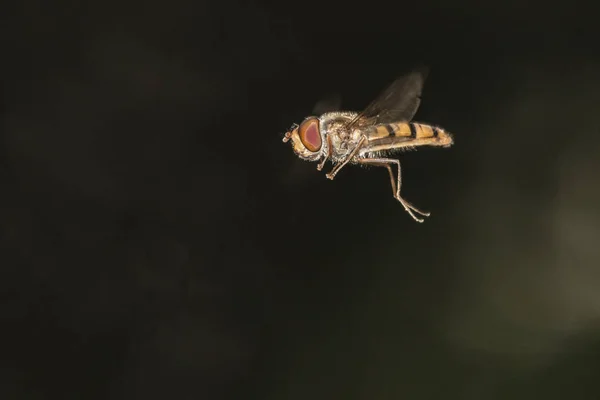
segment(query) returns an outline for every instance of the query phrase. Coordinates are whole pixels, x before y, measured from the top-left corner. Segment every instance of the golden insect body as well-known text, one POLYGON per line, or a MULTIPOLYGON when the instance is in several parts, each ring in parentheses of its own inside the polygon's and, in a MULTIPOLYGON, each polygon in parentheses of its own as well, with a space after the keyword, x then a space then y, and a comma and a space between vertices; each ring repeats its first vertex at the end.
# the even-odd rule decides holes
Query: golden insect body
POLYGON ((291 140, 294 152, 302 159, 310 161, 320 161, 316 169, 322 170, 328 160, 334 164, 333 169, 325 176, 332 180, 347 163, 385 167, 389 172, 393 194, 415 221, 424 222, 415 213, 426 217, 431 214, 419 210, 401 196, 401 168, 399 160, 385 157, 391 153, 421 146, 431 146, 448 147, 453 144, 453 136, 442 128, 422 123, 411 122, 420 104, 420 97, 427 74, 427 69, 419 69, 397 79, 366 108, 361 112, 329 111, 318 117, 308 117, 299 125, 293 125, 283 138, 284 143, 291 140), (397 166, 397 175, 394 176, 392 165, 397 166))

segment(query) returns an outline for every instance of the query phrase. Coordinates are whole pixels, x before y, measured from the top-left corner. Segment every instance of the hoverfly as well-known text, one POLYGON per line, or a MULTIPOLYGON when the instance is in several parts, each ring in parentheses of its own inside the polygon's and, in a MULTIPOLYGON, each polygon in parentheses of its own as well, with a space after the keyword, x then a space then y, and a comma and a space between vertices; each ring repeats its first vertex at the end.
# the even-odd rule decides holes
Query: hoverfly
POLYGON ((389 173, 394 198, 398 200, 415 221, 424 222, 414 214, 416 213, 426 217, 431 213, 420 211, 401 196, 401 171, 400 160, 385 157, 391 153, 420 146, 433 146, 450 147, 453 143, 452 135, 439 127, 421 123, 411 122, 419 107, 422 89, 428 73, 427 68, 418 68, 405 75, 398 78, 361 112, 331 111, 323 113, 320 117, 312 116, 305 118, 301 124, 293 124, 283 138, 283 142, 291 141, 294 152, 302 159, 309 161, 320 161, 316 168, 321 171, 328 159, 334 166, 326 176, 331 181, 346 164, 356 164, 386 167, 389 173), (393 164, 397 166, 397 175, 395 178, 392 168, 393 164))

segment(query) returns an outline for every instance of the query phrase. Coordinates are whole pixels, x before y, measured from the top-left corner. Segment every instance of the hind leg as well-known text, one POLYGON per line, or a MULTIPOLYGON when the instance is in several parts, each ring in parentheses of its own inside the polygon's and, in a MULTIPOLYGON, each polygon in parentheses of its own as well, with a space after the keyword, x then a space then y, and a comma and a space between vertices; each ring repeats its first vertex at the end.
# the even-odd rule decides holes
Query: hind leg
POLYGON ((430 213, 421 211, 400 196, 401 182, 401 168, 399 160, 382 158, 375 158, 373 159, 359 159, 360 164, 386 167, 389 173, 394 197, 398 200, 413 219, 418 222, 423 222, 424 220, 416 216, 412 211, 423 216, 428 217, 430 213), (398 168, 398 174, 395 180, 391 165, 396 164, 398 168))

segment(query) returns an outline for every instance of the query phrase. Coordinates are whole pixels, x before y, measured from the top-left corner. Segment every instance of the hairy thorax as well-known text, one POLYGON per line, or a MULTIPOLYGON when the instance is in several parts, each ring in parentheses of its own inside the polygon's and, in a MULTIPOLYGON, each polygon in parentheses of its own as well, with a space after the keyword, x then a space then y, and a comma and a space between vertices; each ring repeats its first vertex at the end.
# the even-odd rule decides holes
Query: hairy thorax
POLYGON ((348 131, 344 126, 358 114, 354 112, 331 112, 322 115, 320 118, 321 130, 328 139, 331 146, 331 157, 333 161, 338 162, 344 159, 356 146, 360 140, 361 136, 361 132, 357 130, 348 131))

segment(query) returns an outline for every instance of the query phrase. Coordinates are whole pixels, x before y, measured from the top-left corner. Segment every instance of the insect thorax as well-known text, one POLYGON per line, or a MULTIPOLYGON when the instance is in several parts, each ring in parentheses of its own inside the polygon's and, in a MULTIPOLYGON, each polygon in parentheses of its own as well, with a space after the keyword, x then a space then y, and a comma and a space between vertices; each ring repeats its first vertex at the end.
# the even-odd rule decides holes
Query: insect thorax
POLYGON ((324 136, 325 137, 329 137, 331 144, 331 156, 334 161, 338 161, 342 159, 351 152, 358 142, 360 138, 360 134, 356 131, 349 132, 345 127, 345 124, 353 119, 358 114, 355 112, 329 112, 320 116, 320 129, 324 136))

